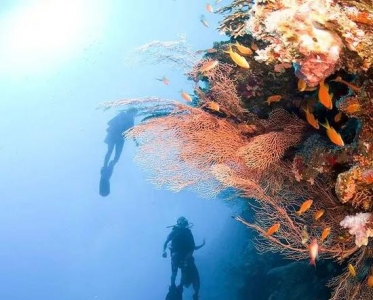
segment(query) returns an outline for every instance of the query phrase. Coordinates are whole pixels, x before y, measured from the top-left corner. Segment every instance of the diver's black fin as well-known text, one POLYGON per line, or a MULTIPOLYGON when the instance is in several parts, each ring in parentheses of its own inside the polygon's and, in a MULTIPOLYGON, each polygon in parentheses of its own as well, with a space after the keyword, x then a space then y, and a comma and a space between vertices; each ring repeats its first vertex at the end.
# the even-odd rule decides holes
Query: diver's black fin
POLYGON ((182 294, 183 290, 182 286, 176 287, 175 285, 171 285, 169 288, 169 291, 166 296, 166 300, 182 300, 182 294))
POLYGON ((110 193, 110 178, 112 174, 113 170, 113 166, 104 166, 101 170, 101 176, 99 186, 99 194, 104 197, 108 196, 110 193))

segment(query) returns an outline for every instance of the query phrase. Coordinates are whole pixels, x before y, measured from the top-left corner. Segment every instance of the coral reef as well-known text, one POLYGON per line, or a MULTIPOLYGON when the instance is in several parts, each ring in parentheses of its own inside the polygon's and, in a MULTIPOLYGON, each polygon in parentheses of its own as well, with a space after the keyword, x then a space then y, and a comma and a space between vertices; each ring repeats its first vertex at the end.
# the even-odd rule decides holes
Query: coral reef
POLYGON ((373 43, 373 39, 371 34, 372 18, 371 4, 354 1, 345 1, 323 0, 314 1, 288 0, 280 0, 278 1, 256 1, 250 4, 243 5, 240 1, 236 1, 220 10, 220 13, 228 12, 228 16, 224 18, 219 29, 233 37, 242 36, 248 33, 255 39, 265 43, 263 48, 256 51, 256 59, 268 63, 276 61, 282 63, 294 63, 297 67, 296 77, 303 79, 310 86, 316 86, 320 81, 333 73, 340 68, 345 68, 352 73, 367 70, 373 62, 369 50, 373 43), (245 25, 245 29, 241 26, 245 25))
MULTIPOLYGON (((135 161, 148 172, 150 181, 158 187, 165 187, 173 191, 190 189, 206 197, 215 197, 228 189, 233 196, 256 200, 249 203, 248 211, 253 212, 251 220, 238 216, 234 218, 259 234, 254 244, 259 252, 274 252, 292 260, 304 260, 319 254, 316 264, 336 260, 342 265, 328 286, 333 289, 332 300, 371 299, 373 294, 373 226, 372 222, 373 206, 373 74, 371 50, 373 46, 373 5, 371 1, 333 0, 260 0, 252 2, 236 0, 217 11, 225 16, 218 28, 230 37, 230 41, 217 43, 197 62, 186 58, 191 51, 183 42, 168 43, 158 42, 147 45, 143 50, 164 48, 181 53, 182 68, 190 67, 186 76, 194 83, 194 97, 188 105, 175 101, 153 97, 129 99, 105 103, 101 108, 137 108, 144 120, 127 133, 127 137, 135 139, 138 145, 135 161)), ((158 51, 154 56, 158 62, 164 62, 173 57, 158 51)), ((271 293, 275 298, 285 291, 280 289, 271 293)))

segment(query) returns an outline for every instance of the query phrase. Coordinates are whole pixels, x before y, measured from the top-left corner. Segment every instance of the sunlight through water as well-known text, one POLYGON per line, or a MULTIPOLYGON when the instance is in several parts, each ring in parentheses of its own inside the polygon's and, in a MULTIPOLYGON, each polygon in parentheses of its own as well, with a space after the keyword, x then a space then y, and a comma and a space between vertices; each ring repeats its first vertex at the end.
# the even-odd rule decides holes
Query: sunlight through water
POLYGON ((46 72, 59 66, 71 59, 85 47, 91 43, 102 33, 103 25, 108 14, 109 6, 102 1, 93 1, 79 0, 69 1, 55 0, 53 1, 41 0, 30 2, 26 5, 15 6, 7 12, 0 24, 0 44, 2 45, 0 51, 0 73, 4 73, 8 76, 21 75, 32 75, 46 72))

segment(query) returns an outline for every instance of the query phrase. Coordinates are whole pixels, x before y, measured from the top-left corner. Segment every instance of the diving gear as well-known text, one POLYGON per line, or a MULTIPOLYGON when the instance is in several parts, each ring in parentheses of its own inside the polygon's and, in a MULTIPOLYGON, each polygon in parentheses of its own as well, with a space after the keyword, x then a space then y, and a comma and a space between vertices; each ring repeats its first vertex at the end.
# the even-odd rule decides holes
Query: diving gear
POLYGON ((187 219, 184 217, 182 216, 178 218, 177 222, 177 226, 181 228, 187 228, 189 224, 187 219))

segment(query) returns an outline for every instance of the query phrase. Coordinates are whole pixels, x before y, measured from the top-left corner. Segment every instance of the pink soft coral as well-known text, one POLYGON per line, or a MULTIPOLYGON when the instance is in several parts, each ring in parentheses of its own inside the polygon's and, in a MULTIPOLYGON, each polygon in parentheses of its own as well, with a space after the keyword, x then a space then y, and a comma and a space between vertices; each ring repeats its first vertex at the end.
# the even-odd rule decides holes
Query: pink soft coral
POLYGON ((370 213, 358 213, 354 216, 346 216, 340 223, 340 225, 344 228, 349 228, 349 232, 351 235, 355 235, 355 243, 359 248, 363 245, 367 246, 368 242, 368 238, 373 236, 373 229, 368 227, 368 224, 372 222, 373 220, 373 215, 370 213))

